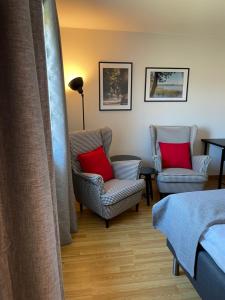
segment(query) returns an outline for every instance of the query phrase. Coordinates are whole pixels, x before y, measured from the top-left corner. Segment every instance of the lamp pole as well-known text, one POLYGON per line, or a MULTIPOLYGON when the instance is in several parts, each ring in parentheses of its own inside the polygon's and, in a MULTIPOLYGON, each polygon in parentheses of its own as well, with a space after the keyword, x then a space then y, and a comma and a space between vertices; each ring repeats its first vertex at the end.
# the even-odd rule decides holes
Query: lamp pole
POLYGON ((83 130, 85 130, 85 125, 84 112, 84 94, 83 93, 81 94, 82 98, 82 104, 83 118, 83 130))

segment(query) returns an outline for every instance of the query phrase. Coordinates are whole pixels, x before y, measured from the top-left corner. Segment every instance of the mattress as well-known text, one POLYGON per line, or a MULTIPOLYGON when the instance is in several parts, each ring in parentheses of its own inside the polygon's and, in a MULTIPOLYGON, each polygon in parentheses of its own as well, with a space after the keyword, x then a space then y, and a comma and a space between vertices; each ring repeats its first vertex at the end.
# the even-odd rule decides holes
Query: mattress
POLYGON ((225 224, 219 224, 209 227, 207 230, 202 236, 200 240, 201 245, 207 252, 212 258, 221 270, 225 273, 225 224))

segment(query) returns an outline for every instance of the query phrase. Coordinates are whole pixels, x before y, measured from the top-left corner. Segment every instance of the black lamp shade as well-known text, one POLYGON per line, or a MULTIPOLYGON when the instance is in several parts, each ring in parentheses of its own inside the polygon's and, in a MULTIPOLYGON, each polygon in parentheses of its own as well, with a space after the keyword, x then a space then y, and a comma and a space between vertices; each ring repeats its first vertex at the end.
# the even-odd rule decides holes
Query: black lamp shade
POLYGON ((68 86, 73 90, 77 91, 81 94, 83 94, 83 78, 81 77, 77 77, 73 79, 69 82, 68 86))

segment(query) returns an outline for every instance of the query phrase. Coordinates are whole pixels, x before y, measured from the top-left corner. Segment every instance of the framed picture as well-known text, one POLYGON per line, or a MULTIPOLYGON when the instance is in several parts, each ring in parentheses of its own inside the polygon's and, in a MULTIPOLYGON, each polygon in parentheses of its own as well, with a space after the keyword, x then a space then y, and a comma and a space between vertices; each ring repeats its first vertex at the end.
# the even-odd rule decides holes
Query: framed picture
POLYGON ((145 102, 183 102, 187 101, 188 88, 189 72, 189 68, 159 68, 147 67, 145 70, 145 102))
POLYGON ((99 111, 113 111, 132 110, 132 63, 128 62, 99 62, 99 111))

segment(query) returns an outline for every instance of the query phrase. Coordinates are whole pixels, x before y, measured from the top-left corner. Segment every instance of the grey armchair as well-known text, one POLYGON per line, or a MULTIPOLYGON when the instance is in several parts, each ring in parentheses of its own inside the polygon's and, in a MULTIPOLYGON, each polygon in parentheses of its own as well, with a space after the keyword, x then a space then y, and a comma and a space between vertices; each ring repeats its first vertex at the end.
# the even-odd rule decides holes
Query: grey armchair
POLYGON ((159 191, 161 195, 166 194, 192 191, 201 190, 204 188, 204 185, 208 179, 207 172, 208 166, 210 161, 210 157, 206 155, 193 155, 193 147, 197 132, 197 126, 155 126, 151 125, 150 128, 151 144, 152 154, 155 166, 155 168, 158 172, 157 179, 157 183, 159 191), (159 142, 175 143, 179 143, 190 142, 190 147, 192 162, 192 169, 176 168, 172 168, 162 169, 161 157, 159 145, 159 142))
POLYGON ((108 158, 109 158, 109 150, 112 139, 112 130, 106 127, 101 129, 85 131, 80 131, 70 134, 70 141, 73 177, 74 190, 76 198, 80 203, 82 211, 82 205, 90 209, 103 218, 106 222, 106 227, 109 227, 109 220, 130 208, 136 205, 136 211, 141 198, 141 194, 144 187, 144 179, 139 179, 139 173, 141 164, 141 160, 123 161, 112 162, 115 178, 104 183, 102 176, 97 174, 83 173, 81 170, 79 162, 77 159, 78 154, 93 150, 102 145, 108 158))

